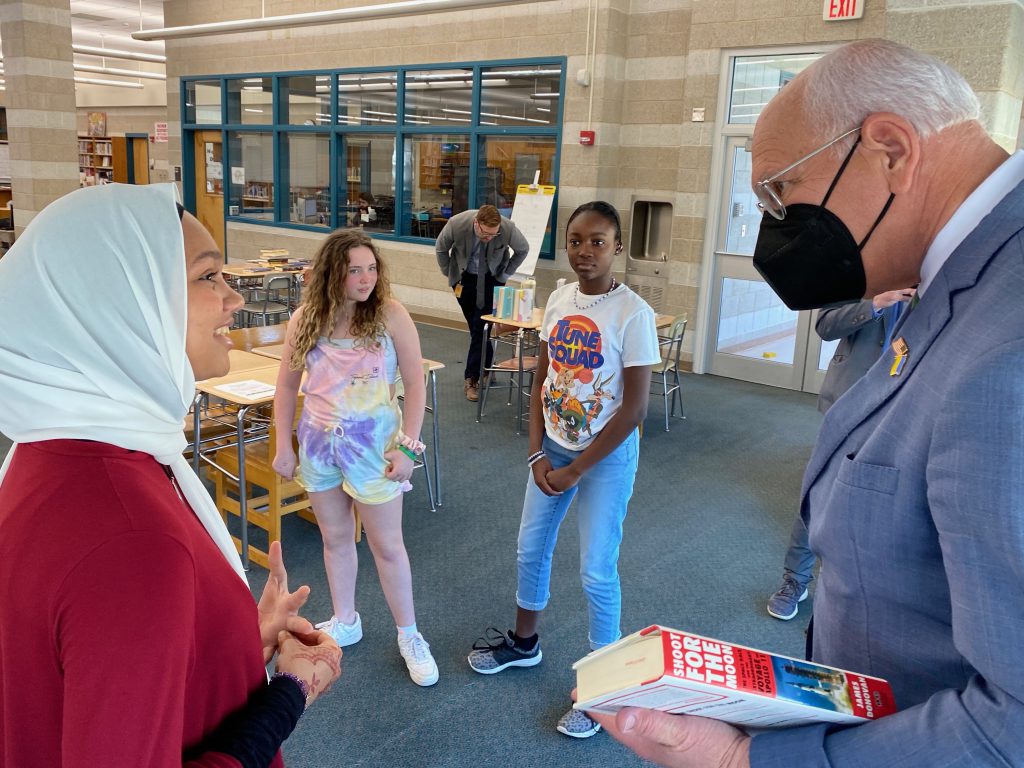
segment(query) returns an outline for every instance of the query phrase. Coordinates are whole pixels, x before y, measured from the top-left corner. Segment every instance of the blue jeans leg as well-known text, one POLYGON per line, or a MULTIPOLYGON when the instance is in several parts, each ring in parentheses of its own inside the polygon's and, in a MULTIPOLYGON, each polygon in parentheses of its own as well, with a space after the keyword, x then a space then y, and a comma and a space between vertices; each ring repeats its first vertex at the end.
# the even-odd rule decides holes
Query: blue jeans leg
POLYGON ((619 447, 588 471, 581 479, 577 496, 577 514, 579 529, 581 567, 580 572, 583 588, 588 600, 589 618, 589 641, 592 649, 596 649, 620 639, 621 595, 620 580, 617 567, 624 522, 633 488, 638 458, 638 434, 634 431, 619 447))
MULTIPOLYGON (((572 489, 559 496, 547 496, 537 487, 530 469, 527 483, 517 547, 517 565, 518 581, 516 598, 518 607, 539 612, 546 607, 550 596, 550 574, 552 558, 557 539, 558 531, 577 489, 572 489)), ((545 438, 544 447, 555 469, 570 462, 552 454, 545 438)))
MULTIPOLYGON (((523 609, 539 611, 546 607, 549 597, 551 561, 559 527, 573 498, 579 498, 577 513, 580 535, 581 578, 588 601, 590 625, 589 638, 592 649, 616 641, 620 636, 621 594, 617 565, 623 523, 636 472, 638 452, 638 438, 635 432, 608 456, 586 473, 575 488, 559 496, 549 498, 538 489, 530 473, 519 535, 517 604, 523 609)), ((545 438, 543 447, 555 469, 568 464, 578 455, 545 438)))

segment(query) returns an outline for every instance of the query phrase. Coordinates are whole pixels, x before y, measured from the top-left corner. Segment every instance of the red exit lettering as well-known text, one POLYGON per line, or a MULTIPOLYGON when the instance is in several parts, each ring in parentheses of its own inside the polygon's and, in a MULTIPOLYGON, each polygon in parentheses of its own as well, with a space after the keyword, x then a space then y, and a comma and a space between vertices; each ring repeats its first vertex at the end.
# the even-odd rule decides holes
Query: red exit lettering
POLYGON ((861 18, 863 14, 863 6, 860 0, 824 0, 823 17, 824 20, 844 20, 861 18))

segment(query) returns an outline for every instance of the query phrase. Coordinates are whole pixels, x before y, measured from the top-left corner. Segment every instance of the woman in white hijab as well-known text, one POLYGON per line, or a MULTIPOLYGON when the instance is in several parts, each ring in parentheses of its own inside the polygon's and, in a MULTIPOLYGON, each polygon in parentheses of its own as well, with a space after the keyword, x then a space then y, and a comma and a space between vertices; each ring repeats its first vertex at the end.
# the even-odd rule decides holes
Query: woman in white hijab
POLYGON ((305 707, 328 687, 340 672, 340 649, 296 614, 308 595, 306 586, 290 593, 279 547, 273 549, 271 574, 257 611, 232 542, 205 489, 184 460, 182 425, 198 379, 224 374, 228 367, 227 325, 242 299, 223 282, 222 258, 210 236, 194 217, 176 210, 173 186, 105 186, 74 191, 42 210, 0 263, 0 431, 16 442, 0 471, 0 717, 0 761, 12 766, 282 766, 279 749, 305 707), (265 665, 277 653, 276 674, 267 682, 265 665))

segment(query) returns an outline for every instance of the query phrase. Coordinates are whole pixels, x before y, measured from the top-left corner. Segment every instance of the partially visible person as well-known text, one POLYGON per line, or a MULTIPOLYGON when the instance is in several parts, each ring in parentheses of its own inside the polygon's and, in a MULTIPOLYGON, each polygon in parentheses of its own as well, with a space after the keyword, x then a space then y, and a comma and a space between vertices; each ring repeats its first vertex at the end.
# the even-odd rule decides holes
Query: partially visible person
POLYGON ((839 47, 798 74, 762 111, 753 133, 752 180, 764 213, 753 262, 790 308, 819 307, 916 284, 919 301, 896 331, 895 347, 828 410, 804 478, 801 507, 812 549, 821 559, 810 640, 811 660, 889 680, 900 712, 854 727, 814 724, 749 737, 737 729, 703 719, 624 709, 608 725, 630 745, 667 766, 1024 766, 1024 432, 1024 173, 1024 151, 1009 156, 984 130, 978 100, 959 73, 932 57, 885 40, 862 40, 839 47))
MULTIPOLYGON (((816 320, 816 332, 823 341, 840 341, 829 364, 817 402, 819 411, 824 414, 833 403, 877 362, 890 345, 892 334, 904 306, 915 294, 914 288, 883 292, 872 299, 820 310, 816 320)), ((783 585, 768 599, 767 611, 772 616, 785 622, 797 616, 799 603, 807 598, 816 558, 809 548, 806 525, 799 513, 794 521, 784 563, 783 585)))
POLYGON ((415 684, 428 687, 438 681, 438 668, 417 625, 414 611, 411 569, 402 534, 402 503, 416 460, 425 447, 418 439, 423 420, 426 394, 418 334, 408 311, 392 297, 384 266, 372 239, 358 230, 337 230, 326 238, 315 256, 302 304, 289 321, 275 395, 274 416, 278 434, 274 470, 289 480, 297 473, 309 496, 324 542, 324 558, 335 615, 321 625, 344 648, 362 639, 361 616, 355 611, 355 587, 358 568, 354 508, 358 509, 397 630, 397 645, 415 684), (302 389, 305 399, 297 430, 300 454, 296 457, 292 434, 303 371, 308 374, 302 389), (404 390, 404 409, 398 409, 395 385, 400 375, 404 390))
POLYGON ((34 218, 0 266, 0 431, 15 441, 0 472, 0 686, 0 764, 20 768, 63 766, 281 766, 280 746, 304 711, 340 674, 340 651, 335 642, 296 614, 308 596, 307 586, 290 593, 279 545, 270 549, 271 572, 258 607, 253 601, 235 547, 205 487, 181 455, 186 445, 182 427, 199 379, 225 374, 229 368, 227 327, 243 299, 225 284, 214 240, 193 216, 176 212, 173 185, 114 185, 82 189, 55 201, 34 218), (265 667, 276 653, 276 673, 268 684, 265 667))
MULTIPOLYGON (((529 245, 525 237, 511 220, 502 216, 494 205, 484 205, 478 210, 467 210, 453 216, 447 221, 436 242, 436 254, 439 267, 448 280, 467 322, 470 338, 464 373, 464 392, 467 399, 476 402, 479 396, 481 357, 484 323, 480 317, 493 313, 493 290, 495 286, 504 285, 528 255, 529 245)), ((487 348, 485 366, 491 366, 493 349, 487 348)))
MULTIPOLYGON (((532 667, 542 660, 537 626, 548 601, 551 564, 559 529, 575 497, 579 532, 582 585, 589 605, 589 647, 594 650, 620 639, 621 589, 617 566, 624 522, 637 468, 639 444, 638 427, 646 414, 652 365, 661 360, 653 311, 645 301, 613 277, 614 260, 622 248, 619 214, 608 202, 596 201, 580 205, 569 218, 566 237, 568 260, 579 281, 553 291, 545 308, 537 370, 546 374, 535 378, 531 402, 543 405, 530 411, 529 472, 518 543, 515 628, 505 632, 493 627, 474 646, 467 660, 475 672, 492 675, 510 667, 532 667)), ((596 734, 601 727, 583 712, 571 709, 557 722, 558 731, 581 739, 596 734)))

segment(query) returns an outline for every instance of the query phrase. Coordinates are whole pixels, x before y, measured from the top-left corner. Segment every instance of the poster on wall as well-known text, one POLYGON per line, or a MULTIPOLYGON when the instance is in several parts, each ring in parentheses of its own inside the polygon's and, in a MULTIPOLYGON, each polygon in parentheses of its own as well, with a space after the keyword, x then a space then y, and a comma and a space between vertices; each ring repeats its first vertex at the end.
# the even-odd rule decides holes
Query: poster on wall
POLYGON ((244 167, 234 166, 231 169, 231 184, 242 185, 245 183, 245 171, 244 167))
POLYGON ((104 112, 87 112, 87 135, 93 137, 102 137, 106 136, 107 124, 107 114, 104 112))
POLYGON ((154 139, 156 143, 168 143, 168 122, 154 122, 154 139))

